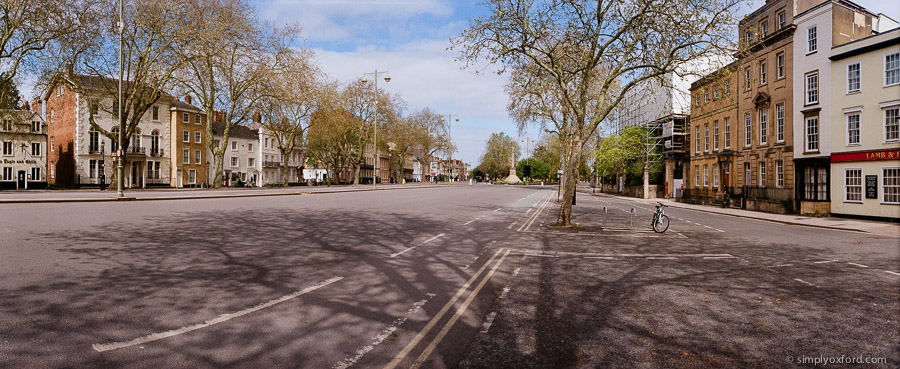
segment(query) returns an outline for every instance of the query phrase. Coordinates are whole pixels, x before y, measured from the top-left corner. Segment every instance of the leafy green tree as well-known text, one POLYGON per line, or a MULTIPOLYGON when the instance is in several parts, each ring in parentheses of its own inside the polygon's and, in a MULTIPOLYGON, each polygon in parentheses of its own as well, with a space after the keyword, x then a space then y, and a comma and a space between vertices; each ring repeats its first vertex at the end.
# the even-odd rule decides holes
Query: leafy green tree
POLYGON ((519 146, 515 139, 502 132, 500 133, 493 133, 486 143, 486 149, 484 154, 481 159, 477 170, 483 172, 488 175, 491 179, 496 180, 505 178, 509 173, 512 155, 519 152, 519 146))
POLYGON ((636 126, 628 126, 619 134, 615 134, 603 139, 599 147, 595 153, 595 163, 601 175, 625 175, 629 167, 643 160, 646 156, 647 140, 647 132, 645 128, 636 126))
POLYGON ((535 158, 528 158, 518 162, 516 169, 518 177, 525 179, 524 168, 525 165, 529 165, 531 169, 530 175, 527 177, 537 179, 550 179, 550 166, 546 163, 535 158))
POLYGON ((0 73, 0 109, 16 109, 20 107, 21 96, 13 79, 7 77, 7 73, 0 73))

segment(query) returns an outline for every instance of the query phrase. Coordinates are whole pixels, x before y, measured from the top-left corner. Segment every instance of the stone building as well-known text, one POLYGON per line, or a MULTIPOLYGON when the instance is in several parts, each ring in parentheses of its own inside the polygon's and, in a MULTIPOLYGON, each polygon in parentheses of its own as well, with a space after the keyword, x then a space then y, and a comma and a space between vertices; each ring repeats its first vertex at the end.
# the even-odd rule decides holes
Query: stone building
MULTIPOLYGON (((176 99, 171 102, 170 112, 171 116, 169 122, 170 130, 174 136, 169 140, 170 144, 169 150, 171 161, 170 186, 175 187, 188 187, 209 186, 209 171, 210 159, 206 139, 207 134, 206 130, 207 116, 203 110, 191 104, 191 95, 186 95, 183 102, 176 99)), ((164 153, 163 148, 151 143, 150 155, 154 157, 161 157, 164 153)))
POLYGON ((18 190, 47 188, 48 175, 47 171, 48 161, 47 126, 40 114, 41 102, 38 100, 33 103, 30 110, 22 110, 8 109, 0 110, 0 150, 0 189, 13 189, 18 190))

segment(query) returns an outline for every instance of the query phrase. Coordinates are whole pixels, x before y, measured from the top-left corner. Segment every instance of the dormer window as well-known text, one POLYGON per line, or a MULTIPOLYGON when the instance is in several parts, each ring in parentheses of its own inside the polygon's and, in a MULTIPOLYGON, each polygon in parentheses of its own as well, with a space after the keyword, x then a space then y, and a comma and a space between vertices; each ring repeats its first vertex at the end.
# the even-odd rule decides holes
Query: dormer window
POLYGON ((33 121, 32 124, 32 131, 35 132, 41 132, 41 122, 39 121, 33 121))

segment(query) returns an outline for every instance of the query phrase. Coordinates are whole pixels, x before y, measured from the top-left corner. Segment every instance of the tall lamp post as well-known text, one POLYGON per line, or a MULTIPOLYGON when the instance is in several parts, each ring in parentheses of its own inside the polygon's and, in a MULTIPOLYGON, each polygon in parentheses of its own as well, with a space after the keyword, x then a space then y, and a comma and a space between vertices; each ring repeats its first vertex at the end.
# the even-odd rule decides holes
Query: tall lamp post
POLYGON ((448 138, 448 164, 449 168, 448 183, 452 183, 452 172, 453 167, 452 156, 452 137, 450 133, 451 131, 451 124, 454 116, 456 122, 459 122, 459 116, 452 114, 448 114, 448 124, 447 128, 448 138))
POLYGON ((122 149, 125 145, 124 137, 125 131, 125 118, 123 112, 124 108, 123 99, 124 60, 124 0, 119 0, 119 20, 118 24, 119 30, 119 68, 118 91, 118 111, 119 125, 117 161, 117 189, 116 198, 124 198, 124 150, 122 149))
POLYGON ((374 84, 374 101, 375 111, 373 117, 374 128, 373 149, 374 153, 373 172, 373 189, 377 187, 377 168, 378 160, 377 137, 377 125, 378 103, 378 97, 377 95, 378 91, 377 87, 379 74, 383 74, 386 76, 383 77, 385 82, 390 82, 391 78, 387 71, 380 72, 376 69, 374 73, 365 73, 362 80, 363 84, 369 82, 366 76, 371 75, 373 76, 374 84))

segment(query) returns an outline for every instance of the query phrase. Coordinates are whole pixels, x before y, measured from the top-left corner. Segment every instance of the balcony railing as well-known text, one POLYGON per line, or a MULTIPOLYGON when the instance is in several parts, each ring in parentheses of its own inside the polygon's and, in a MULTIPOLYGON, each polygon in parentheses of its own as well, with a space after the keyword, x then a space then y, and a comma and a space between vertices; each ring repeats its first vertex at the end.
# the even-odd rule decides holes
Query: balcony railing
POLYGON ((266 168, 280 168, 281 166, 281 162, 279 161, 263 161, 263 167, 266 168))
POLYGON ((130 153, 135 153, 139 154, 146 155, 146 147, 132 147, 127 151, 130 153))
POLYGON ((151 150, 150 155, 150 156, 155 157, 160 157, 164 156, 164 150, 162 149, 158 149, 156 150, 151 150))

